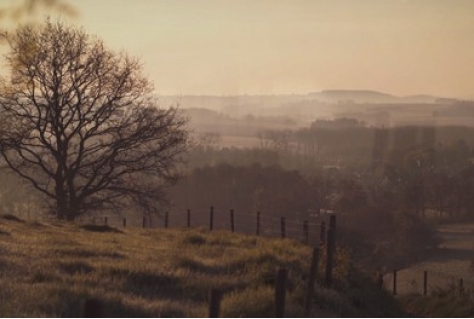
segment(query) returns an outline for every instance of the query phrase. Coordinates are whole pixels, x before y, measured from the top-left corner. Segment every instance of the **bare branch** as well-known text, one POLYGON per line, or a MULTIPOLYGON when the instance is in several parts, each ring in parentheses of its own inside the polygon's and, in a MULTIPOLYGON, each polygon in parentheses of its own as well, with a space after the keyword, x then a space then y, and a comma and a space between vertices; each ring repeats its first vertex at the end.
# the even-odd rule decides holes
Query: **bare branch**
POLYGON ((106 49, 102 42, 91 37, 82 30, 61 24, 47 21, 44 27, 38 30, 28 26, 22 27, 6 37, 11 50, 6 58, 11 72, 9 78, 3 80, 0 89, 0 117, 8 120, 8 124, 0 125, 0 151, 10 169, 26 180, 53 202, 49 204, 56 209, 57 217, 72 219, 88 211, 137 205, 148 211, 156 211, 160 202, 164 200, 164 189, 177 179, 175 167, 182 153, 186 151, 188 134, 185 128, 186 122, 175 108, 160 109, 152 95, 152 85, 141 73, 140 63, 124 54, 116 54, 106 49))

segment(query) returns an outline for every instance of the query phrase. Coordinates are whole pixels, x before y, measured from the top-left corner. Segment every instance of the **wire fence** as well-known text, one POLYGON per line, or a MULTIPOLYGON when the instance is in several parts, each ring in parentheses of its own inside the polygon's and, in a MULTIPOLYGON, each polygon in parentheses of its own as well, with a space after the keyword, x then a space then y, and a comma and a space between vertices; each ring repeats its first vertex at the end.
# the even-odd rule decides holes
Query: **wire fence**
POLYGON ((383 286, 387 291, 391 291, 394 295, 401 295, 422 294, 420 295, 455 293, 461 296, 474 300, 474 276, 472 275, 445 271, 445 272, 436 270, 431 267, 424 265, 421 265, 401 270, 396 270, 383 276, 383 286))
MULTIPOLYGON (((94 217, 88 222, 116 227, 170 228, 192 228, 203 227, 213 231, 225 230, 234 232, 267 237, 289 238, 297 240, 316 247, 327 240, 327 229, 331 226, 328 222, 333 213, 307 214, 298 214, 282 216, 277 216, 270 214, 241 212, 230 209, 218 209, 214 207, 195 209, 189 209, 180 207, 166 212, 157 218, 152 219, 144 217, 140 218, 126 219, 117 215, 102 217, 94 217)), ((459 267, 451 267, 451 271, 442 271, 446 266, 440 264, 434 265, 429 264, 421 264, 404 269, 386 273, 381 278, 381 284, 384 289, 396 295, 423 294, 455 292, 474 301, 474 272, 460 271, 459 267)))
POLYGON ((105 224, 116 227, 131 227, 129 226, 148 228, 185 228, 204 227, 213 231, 224 230, 258 236, 288 238, 299 240, 308 244, 319 245, 320 241, 324 239, 326 232, 326 220, 328 220, 330 214, 306 214, 296 215, 276 216, 259 212, 252 213, 236 211, 232 209, 217 209, 212 206, 206 209, 196 209, 176 208, 162 214, 158 217, 150 218, 145 217, 132 219, 128 220, 119 216, 111 216, 96 218, 90 221, 95 224, 105 224))

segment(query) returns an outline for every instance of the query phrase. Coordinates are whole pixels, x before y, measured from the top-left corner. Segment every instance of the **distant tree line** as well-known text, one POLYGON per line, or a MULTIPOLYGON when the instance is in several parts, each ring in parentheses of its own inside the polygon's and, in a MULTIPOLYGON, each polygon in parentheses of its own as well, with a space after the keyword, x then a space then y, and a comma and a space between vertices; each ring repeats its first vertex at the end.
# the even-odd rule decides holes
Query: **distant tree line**
POLYGON ((466 162, 473 154, 472 150, 474 146, 474 128, 457 126, 444 126, 440 127, 426 126, 411 126, 387 128, 368 127, 363 123, 356 120, 343 118, 333 121, 316 121, 309 127, 296 130, 270 130, 262 131, 258 134, 259 146, 251 149, 239 149, 231 147, 220 147, 217 142, 211 146, 198 143, 191 155, 188 163, 190 168, 200 167, 207 164, 226 163, 238 165, 245 165, 253 163, 259 163, 263 165, 272 165, 277 164, 285 168, 298 170, 306 174, 313 172, 316 168, 324 166, 349 167, 355 167, 369 169, 388 164, 398 166, 407 154, 419 150, 431 150, 438 161, 438 166, 443 165, 455 170, 466 167, 466 162))

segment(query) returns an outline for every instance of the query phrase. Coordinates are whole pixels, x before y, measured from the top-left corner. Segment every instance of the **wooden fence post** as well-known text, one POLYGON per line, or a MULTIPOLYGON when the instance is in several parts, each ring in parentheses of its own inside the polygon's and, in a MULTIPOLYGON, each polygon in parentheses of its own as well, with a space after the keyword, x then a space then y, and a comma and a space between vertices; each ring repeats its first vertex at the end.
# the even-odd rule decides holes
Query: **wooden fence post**
POLYGON ((108 222, 108 218, 106 217, 104 217, 104 225, 106 225, 107 227, 108 222))
POLYGON ((319 261, 320 252, 319 248, 315 247, 313 250, 312 259, 309 273, 308 286, 305 301, 305 308, 306 316, 309 316, 310 314, 314 289, 317 273, 319 261))
POLYGON ((123 227, 126 227, 126 218, 123 218, 123 227))
POLYGON ((230 211, 230 219, 231 227, 231 231, 233 234, 235 229, 234 226, 234 212, 232 208, 230 211))
POLYGON ((463 296, 464 292, 463 278, 460 278, 459 281, 459 295, 462 296, 463 296))
POLYGON ((214 212, 214 208, 212 205, 210 208, 210 231, 214 230, 213 229, 213 222, 214 212))
POLYGON ((222 295, 220 291, 216 289, 212 289, 210 293, 209 313, 209 318, 217 318, 219 317, 221 298, 222 300, 222 295))
POLYGON ((144 215, 143 218, 142 225, 144 229, 146 226, 146 219, 144 215))
POLYGON ((427 285, 428 281, 427 274, 427 270, 424 270, 423 277, 423 295, 426 296, 427 294, 427 285))
POLYGON ((393 295, 396 295, 397 293, 397 270, 395 270, 397 269, 393 270, 393 295))
POLYGON ((287 274, 287 270, 284 268, 279 268, 277 275, 275 287, 275 317, 277 318, 281 318, 285 317, 285 306, 286 288, 287 274))
POLYGON ((260 212, 257 212, 257 216, 256 231, 256 236, 259 236, 260 234, 260 212))
POLYGON ((333 230, 333 235, 335 239, 336 233, 336 215, 334 213, 330 216, 329 227, 329 228, 333 230))
POLYGON ((187 209, 187 227, 190 228, 191 224, 191 210, 189 209, 187 209))
POLYGON ((326 241, 326 225, 324 221, 321 222, 320 235, 320 246, 324 246, 324 245, 326 241))
POLYGON ((326 256, 325 282, 325 283, 329 288, 332 284, 333 278, 332 274, 333 270, 333 258, 335 246, 334 231, 334 229, 330 227, 327 232, 326 256))
POLYGON ((99 318, 104 317, 103 308, 103 306, 101 302, 95 299, 86 299, 84 303, 84 307, 83 312, 84 310, 83 317, 86 318, 99 318))
POLYGON ((285 217, 281 217, 281 237, 283 240, 286 236, 285 221, 285 217))
POLYGON ((303 222, 303 230, 305 243, 308 244, 309 242, 309 227, 308 222, 309 221, 305 220, 303 222))
POLYGON ((164 224, 165 228, 168 228, 169 214, 169 212, 166 212, 165 215, 165 226, 164 224))
POLYGON ((379 272, 381 273, 378 273, 377 278, 377 282, 378 286, 382 291, 384 288, 384 276, 383 272, 379 272))

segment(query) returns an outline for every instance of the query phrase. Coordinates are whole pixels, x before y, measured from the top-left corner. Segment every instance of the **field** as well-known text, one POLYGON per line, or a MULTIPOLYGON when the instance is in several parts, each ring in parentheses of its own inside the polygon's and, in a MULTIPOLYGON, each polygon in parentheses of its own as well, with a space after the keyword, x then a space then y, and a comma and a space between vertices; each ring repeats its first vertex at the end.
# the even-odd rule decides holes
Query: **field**
MULTIPOLYGON (((226 231, 212 232, 199 228, 190 230, 180 229, 157 230, 134 228, 124 228, 116 229, 105 226, 26 222, 9 215, 0 218, 0 300, 0 316, 5 317, 81 316, 83 303, 86 298, 98 298, 105 306, 105 315, 117 317, 207 317, 209 290, 216 288, 224 292, 221 308, 221 315, 227 317, 261 317, 274 316, 274 281, 276 268, 284 266, 289 270, 286 316, 297 317, 304 315, 303 305, 311 248, 291 240, 267 239, 230 233, 226 231)), ((347 268, 347 264, 339 261, 336 270, 336 289, 327 289, 317 284, 311 317, 327 316, 400 316, 401 312, 389 294, 374 288, 370 282, 356 276, 352 279, 337 268, 347 268)))
MULTIPOLYGON (((417 316, 426 317, 474 317, 474 273, 471 267, 473 256, 474 225, 470 224, 443 225, 437 229, 443 241, 438 252, 431 257, 420 263, 400 271, 397 279, 398 285, 397 291, 399 295, 399 300, 407 311, 417 316), (427 271, 428 287, 427 296, 422 295, 423 289, 423 270, 427 271)), ((391 288, 393 282, 390 277, 389 283, 391 288)))
POLYGON ((226 147, 247 148, 251 148, 260 147, 261 142, 259 138, 255 137, 246 136, 224 135, 222 135, 220 140, 219 143, 219 147, 226 147))
MULTIPOLYGON (((461 278, 466 289, 470 289, 474 292, 474 272, 471 267, 471 261, 474 260, 474 224, 455 224, 451 225, 443 225, 438 227, 438 233, 442 241, 438 250, 425 260, 405 269, 398 271, 397 278, 397 293, 402 294, 423 293, 423 271, 428 271, 428 291, 436 291, 453 287, 458 285, 461 278)), ((393 276, 389 273, 385 278, 387 289, 392 290, 393 276)))

